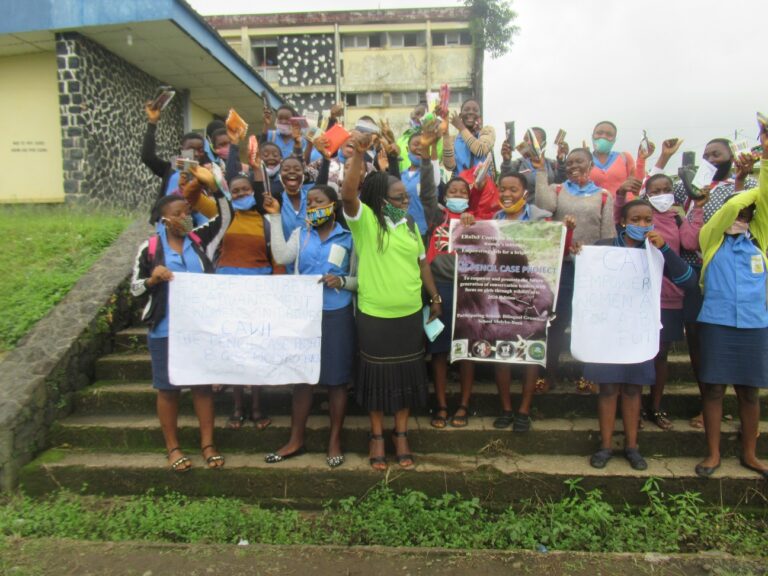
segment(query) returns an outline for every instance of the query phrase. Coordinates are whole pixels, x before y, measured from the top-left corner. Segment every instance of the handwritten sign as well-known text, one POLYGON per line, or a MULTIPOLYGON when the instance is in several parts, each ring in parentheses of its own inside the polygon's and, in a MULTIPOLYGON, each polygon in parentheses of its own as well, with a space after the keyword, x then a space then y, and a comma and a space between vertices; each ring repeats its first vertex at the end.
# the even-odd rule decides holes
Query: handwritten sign
POLYGON ((249 385, 267 384, 318 383, 320 371, 322 311, 322 284, 318 284, 319 276, 246 276, 176 273, 169 285, 169 376, 172 384, 180 386, 215 384, 249 385))
POLYGON ((584 247, 576 258, 575 285, 573 300, 573 317, 571 331, 571 352, 576 359, 585 362, 617 364, 629 364, 642 362, 655 357, 659 350, 660 310, 660 296, 664 261, 661 252, 646 242, 646 249, 594 246, 584 247))

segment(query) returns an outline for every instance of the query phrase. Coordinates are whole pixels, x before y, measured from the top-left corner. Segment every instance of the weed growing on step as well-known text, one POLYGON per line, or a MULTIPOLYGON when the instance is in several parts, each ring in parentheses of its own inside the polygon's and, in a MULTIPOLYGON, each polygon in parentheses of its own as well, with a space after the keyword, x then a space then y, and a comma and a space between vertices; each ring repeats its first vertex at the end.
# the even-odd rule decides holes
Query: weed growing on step
POLYGON ((643 489, 649 503, 641 508, 615 507, 604 501, 599 490, 583 491, 577 481, 570 482, 570 495, 559 502, 528 502, 495 515, 483 507, 479 501, 448 493, 434 499, 414 490, 398 493, 383 485, 361 499, 351 498, 327 504, 322 514, 304 515, 296 511, 265 509, 228 498, 192 499, 176 494, 157 496, 153 494, 123 499, 101 499, 62 492, 42 501, 19 495, 7 498, 0 510, 0 536, 71 538, 100 541, 134 540, 191 543, 238 543, 242 538, 252 543, 274 544, 363 545, 439 547, 458 549, 493 549, 566 550, 604 552, 648 552, 667 553, 718 550, 738 555, 768 556, 765 545, 766 519, 721 508, 706 508, 697 494, 665 495, 654 480, 649 480, 643 489))

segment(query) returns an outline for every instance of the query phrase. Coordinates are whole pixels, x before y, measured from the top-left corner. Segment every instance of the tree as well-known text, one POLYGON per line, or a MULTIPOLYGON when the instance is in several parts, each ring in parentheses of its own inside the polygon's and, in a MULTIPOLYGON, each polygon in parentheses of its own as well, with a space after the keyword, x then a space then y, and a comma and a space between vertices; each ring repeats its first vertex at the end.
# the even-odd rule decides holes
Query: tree
POLYGON ((509 0, 464 0, 464 4, 470 9, 470 27, 473 43, 473 76, 472 81, 474 94, 482 106, 483 102, 483 69, 484 55, 486 51, 495 59, 507 54, 511 50, 514 35, 519 32, 519 28, 512 23, 517 15, 511 8, 509 0))

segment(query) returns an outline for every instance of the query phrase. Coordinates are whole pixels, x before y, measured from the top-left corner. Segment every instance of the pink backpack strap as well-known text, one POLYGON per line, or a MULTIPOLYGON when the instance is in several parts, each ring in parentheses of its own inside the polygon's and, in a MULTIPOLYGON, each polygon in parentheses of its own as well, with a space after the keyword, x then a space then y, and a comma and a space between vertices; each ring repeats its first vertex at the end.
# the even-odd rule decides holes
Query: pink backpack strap
POLYGON ((154 263, 157 251, 157 247, 159 239, 159 235, 154 235, 149 238, 148 243, 148 254, 149 260, 153 265, 154 263))
POLYGON ((556 195, 560 195, 562 188, 562 184, 558 184, 556 187, 556 195))
POLYGON ((188 237, 197 245, 199 246, 203 243, 202 242, 199 236, 193 231, 192 231, 188 233, 188 237))

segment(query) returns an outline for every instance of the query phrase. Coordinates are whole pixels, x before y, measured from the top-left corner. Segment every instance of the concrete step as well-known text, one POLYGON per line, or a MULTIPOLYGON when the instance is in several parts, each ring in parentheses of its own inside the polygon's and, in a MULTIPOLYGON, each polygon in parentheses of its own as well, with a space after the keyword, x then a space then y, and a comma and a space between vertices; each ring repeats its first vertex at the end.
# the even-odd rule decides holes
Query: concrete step
MULTIPOLYGON (((411 448, 418 453, 480 454, 492 451, 520 455, 562 455, 587 456, 599 447, 599 429, 596 418, 556 419, 534 420, 530 433, 514 433, 510 429, 498 430, 493 427, 493 417, 472 417, 465 428, 436 429, 430 426, 429 417, 418 416, 410 418, 409 439, 411 448)), ((52 431, 51 445, 88 449, 126 452, 154 450, 163 445, 159 422, 153 414, 73 416, 56 423, 52 431)), ((262 432, 249 423, 240 430, 228 430, 226 415, 216 419, 216 443, 222 450, 264 454, 277 449, 288 440, 290 432, 290 416, 274 416, 272 425, 262 432)), ((706 454, 704 433, 679 422, 678 427, 670 431, 663 431, 654 426, 647 426, 640 434, 639 443, 643 454, 670 457, 696 457, 706 454)), ((368 450, 369 419, 365 416, 349 416, 345 421, 342 439, 345 450, 351 453, 366 454, 368 450)), ((307 426, 305 444, 308 452, 325 453, 329 431, 328 416, 310 416, 307 426)), ((182 446, 196 446, 199 437, 197 421, 194 416, 179 416, 179 439, 182 446)), ((738 455, 738 423, 724 422, 721 450, 725 456, 738 455)), ((762 433, 758 441, 758 453, 768 453, 768 423, 761 423, 762 433)), ((620 449, 624 444, 620 419, 614 439, 615 448, 620 449)), ((390 445, 389 434, 385 434, 390 445)))
MULTIPOLYGON (((96 380, 140 381, 145 380, 151 380, 151 363, 149 354, 145 351, 131 351, 133 352, 110 354, 98 359, 96 363, 95 371, 96 380)), ((669 380, 693 381, 693 375, 687 354, 670 354, 669 359, 669 380)), ((568 356, 564 356, 561 366, 561 377, 567 379, 579 379, 583 372, 583 364, 568 356)), ((478 378, 493 378, 493 366, 489 365, 478 365, 477 370, 478 378)), ((522 373, 522 368, 513 368, 513 377, 519 378, 522 373)))
POLYGON ((449 492, 477 498, 490 507, 506 507, 526 499, 560 499, 570 492, 566 482, 578 479, 583 489, 600 489, 607 501, 644 505, 648 499, 640 490, 649 477, 656 478, 666 493, 698 491, 706 501, 732 505, 763 506, 768 494, 768 484, 757 475, 741 467, 735 459, 725 459, 714 477, 707 480, 697 478, 693 471, 698 458, 650 458, 648 471, 634 472, 623 458, 616 457, 604 470, 591 469, 585 456, 537 455, 532 457, 520 455, 496 456, 444 454, 415 455, 417 464, 413 470, 403 471, 393 462, 385 473, 373 471, 364 455, 347 454, 345 463, 337 469, 328 469, 323 454, 309 454, 274 465, 265 464, 261 455, 225 452, 226 464, 222 470, 207 470, 199 454, 190 452, 194 467, 189 473, 177 474, 169 472, 164 454, 158 452, 125 454, 71 450, 51 450, 24 468, 21 474, 22 489, 32 495, 45 496, 53 490, 64 488, 81 493, 105 495, 123 495, 142 494, 151 489, 156 493, 172 491, 196 497, 231 496, 265 504, 305 508, 320 507, 326 500, 362 496, 382 482, 397 490, 414 489, 436 496, 449 492))
MULTIPOLYGON (((151 382, 100 382, 79 392, 74 399, 74 410, 81 415, 141 413, 155 413, 156 392, 151 388, 151 382)), ((546 394, 536 395, 533 405, 534 417, 573 417, 577 416, 594 417, 596 413, 596 396, 576 393, 574 383, 563 383, 560 387, 546 394)), ((697 385, 689 383, 673 382, 668 385, 665 394, 664 406, 672 418, 686 421, 699 412, 701 404, 697 385)), ((470 408, 474 415, 494 416, 501 412, 495 383, 486 381, 478 381, 474 386, 470 408)), ((288 386, 261 386, 260 391, 262 405, 268 414, 290 414, 292 388, 288 386)), ((231 391, 226 389, 215 396, 217 414, 231 414, 233 407, 231 391)), ((327 413, 327 395, 324 387, 317 387, 314 396, 313 414, 327 413)), ((448 380, 449 407, 454 410, 460 402, 459 385, 455 380, 448 380)), ((736 396, 730 388, 724 402, 725 413, 736 417, 736 396)), ((187 414, 192 414, 191 395, 187 389, 181 392, 180 412, 187 414)), ((351 397, 347 412, 352 415, 364 415, 365 411, 351 397)), ((513 382, 513 406, 518 406, 520 397, 520 380, 513 382)), ((763 419, 768 419, 768 394, 761 397, 763 419)), ((246 392, 245 405, 250 406, 249 392, 246 392)), ((437 404, 432 394, 429 406, 433 407, 437 404)))

